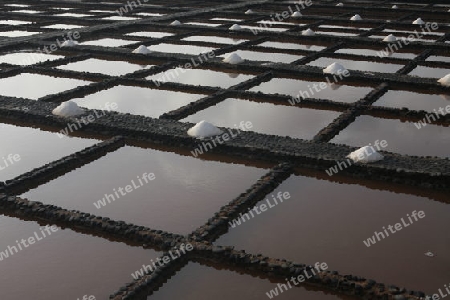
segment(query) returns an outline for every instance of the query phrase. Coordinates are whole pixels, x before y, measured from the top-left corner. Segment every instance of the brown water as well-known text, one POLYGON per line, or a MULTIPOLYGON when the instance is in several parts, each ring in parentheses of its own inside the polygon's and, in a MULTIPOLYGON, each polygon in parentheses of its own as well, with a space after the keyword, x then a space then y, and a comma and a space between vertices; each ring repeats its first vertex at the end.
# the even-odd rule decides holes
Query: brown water
POLYGON ((92 109, 105 109, 107 103, 116 103, 118 112, 135 114, 136 115, 142 115, 156 118, 162 114, 178 108, 204 97, 206 95, 195 94, 191 94, 161 90, 157 90, 146 88, 130 86, 116 86, 109 89, 85 96, 84 98, 71 99, 80 106, 92 109))
POLYGON ((210 52, 211 51, 215 48, 200 46, 187 45, 183 45, 171 44, 162 43, 157 45, 152 45, 148 47, 151 51, 163 52, 168 53, 180 53, 194 55, 198 55, 202 53, 210 52))
MULTIPOLYGON (((170 70, 147 77, 146 79, 151 80, 156 80, 162 82, 175 82, 185 84, 207 86, 214 86, 223 88, 227 88, 247 80, 255 76, 249 75, 236 73, 237 77, 234 78, 229 76, 229 74, 221 72, 209 70, 201 69, 192 69, 176 68, 170 70)), ((199 63, 196 59, 197 65, 199 63)))
POLYGON ((403 67, 403 65, 395 64, 387 64, 374 62, 364 61, 350 60, 335 58, 322 57, 318 59, 307 64, 310 65, 320 67, 326 67, 331 64, 335 62, 339 63, 349 70, 357 70, 365 72, 376 72, 393 73, 397 71, 403 67))
POLYGON ((448 105, 450 105, 450 95, 425 94, 399 90, 390 90, 372 105, 377 106, 384 106, 388 107, 401 108, 405 107, 414 110, 424 110, 428 112, 433 112, 434 109, 444 108, 448 105))
POLYGON ((218 126, 233 128, 242 121, 250 121, 253 127, 248 130, 262 133, 305 139, 310 139, 339 115, 339 113, 328 111, 310 109, 291 106, 284 106, 265 103, 259 103, 246 100, 229 98, 214 106, 201 111, 184 119, 186 121, 196 123, 205 120, 218 126))
POLYGON ((206 222, 222 206, 227 204, 259 179, 268 170, 253 167, 209 161, 205 161, 188 156, 182 156, 172 153, 134 147, 126 146, 91 163, 27 192, 21 196, 34 200, 91 213, 166 231, 187 234, 206 222), (114 192, 120 193, 119 187, 124 189, 133 179, 136 187, 130 192, 117 197, 114 192), (111 202, 97 208, 93 203, 104 198, 106 194, 113 196, 108 196, 111 202), (147 183, 142 179, 143 173, 154 173, 155 179, 147 183))
POLYGON ((9 142, 3 143, 0 149, 0 181, 8 180, 58 159, 90 146, 100 141, 97 140, 77 138, 75 137, 60 137, 55 133, 27 127, 21 127, 0 123, 0 140, 9 142), (8 160, 8 154, 18 155, 17 159, 8 160))
MULTIPOLYGON (((264 61, 272 63, 272 62, 281 63, 290 63, 296 60, 303 58, 305 56, 299 55, 295 55, 279 53, 268 53, 252 51, 244 50, 238 50, 232 52, 235 53, 239 55, 242 59, 256 61, 264 61)), ((220 56, 223 57, 225 56, 220 56)))
MULTIPOLYGON (((215 243, 221 245, 236 245, 235 249, 244 249, 250 253, 261 253, 272 257, 283 258, 302 263, 326 262, 331 270, 336 270, 343 274, 352 274, 374 279, 387 284, 393 284, 411 289, 434 293, 447 282, 450 275, 450 241, 444 231, 450 224, 449 218, 450 208, 448 204, 433 201, 425 197, 373 189, 353 184, 341 184, 298 175, 293 175, 268 196, 275 205, 270 195, 289 191, 291 198, 275 206, 247 221, 233 228, 215 243), (375 231, 380 232, 386 227, 401 222, 401 217, 405 220, 407 227, 384 238, 368 247, 363 242, 372 237, 375 231), (410 222, 406 216, 415 211, 425 211, 425 218, 410 222), (437 256, 430 258, 423 254, 429 250, 437 256)), ((450 199, 443 192, 441 198, 450 199)), ((267 202, 263 200, 257 206, 267 202)))
POLYGON ((90 84, 90 82, 76 79, 66 78, 59 78, 36 74, 26 73, 21 73, 21 74, 11 77, 0 79, 0 94, 4 96, 21 97, 27 98, 35 100, 47 95, 59 93, 68 90, 84 85, 90 84), (27 87, 26 89, 22 87, 27 87))
POLYGON ((403 122, 396 120, 377 118, 370 116, 358 116, 356 120, 330 141, 333 143, 341 143, 353 146, 363 146, 373 143, 377 140, 386 140, 388 143, 388 147, 382 150, 404 154, 422 156, 429 156, 450 157, 450 154, 448 146, 450 141, 450 135, 447 127, 429 124, 418 129, 414 123, 410 122, 403 122))
MULTIPOLYGON (((326 88, 322 89, 320 87, 320 81, 307 81, 282 78, 273 78, 272 80, 262 83, 258 86, 252 88, 251 91, 260 92, 271 94, 277 93, 284 94, 295 97, 300 94, 307 98, 318 98, 350 103, 354 102, 362 98, 373 89, 370 87, 358 87, 346 85, 341 85, 337 84, 331 85, 327 83, 326 88)), ((336 82, 331 78, 330 83, 336 82)))
POLYGON ((28 52, 19 52, 17 53, 10 53, 0 56, 0 63, 4 63, 16 65, 29 65, 47 61, 51 61, 62 58, 65 56, 46 54, 42 53, 28 52))
MULTIPOLYGON (((266 294, 271 290, 276 288, 278 282, 269 281, 269 279, 263 279, 250 275, 241 273, 236 271, 224 270, 217 266, 206 266, 198 263, 190 262, 173 277, 159 290, 146 299, 151 300, 188 299, 204 300, 208 300, 212 299, 217 300, 242 299, 250 300, 269 299, 266 294)), ((332 295, 328 292, 317 291, 309 287, 298 286, 287 291, 285 289, 276 299, 286 300, 303 299, 313 300, 340 299, 353 299, 349 297, 332 295)), ((279 283, 286 283, 281 281, 279 283)))
POLYGON ((108 75, 113 76, 119 76, 134 72, 140 70, 144 68, 149 68, 153 65, 145 65, 134 64, 124 61, 111 61, 99 59, 91 58, 86 60, 71 63, 57 67, 59 69, 76 71, 81 72, 95 73, 99 73, 108 75))
POLYGON ((408 74, 409 75, 413 75, 422 77, 435 78, 440 78, 450 74, 450 69, 436 68, 421 66, 417 66, 413 71, 408 74))
POLYGON ((103 39, 88 41, 80 43, 80 45, 90 45, 94 46, 113 47, 119 47, 131 44, 137 43, 139 41, 134 41, 119 39, 107 38, 103 38, 103 39))
POLYGON ((430 56, 425 60, 429 61, 446 62, 450 62, 450 56, 430 56))
POLYGON ((110 294, 121 286, 132 281, 132 273, 141 268, 143 263, 147 263, 161 254, 153 250, 130 246, 123 243, 111 241, 61 228, 57 231, 43 237, 41 230, 47 224, 39 224, 33 221, 25 221, 0 215, 0 226, 2 230, 2 237, 0 241, 0 251, 5 251, 9 245, 18 248, 16 240, 27 239, 37 233, 40 240, 31 245, 27 243, 28 247, 21 246, 23 250, 11 255, 0 262, 2 270, 0 274, 0 288, 2 292, 2 299, 15 300, 31 299, 42 300, 81 299, 85 295, 92 295, 99 299, 108 299, 110 294))

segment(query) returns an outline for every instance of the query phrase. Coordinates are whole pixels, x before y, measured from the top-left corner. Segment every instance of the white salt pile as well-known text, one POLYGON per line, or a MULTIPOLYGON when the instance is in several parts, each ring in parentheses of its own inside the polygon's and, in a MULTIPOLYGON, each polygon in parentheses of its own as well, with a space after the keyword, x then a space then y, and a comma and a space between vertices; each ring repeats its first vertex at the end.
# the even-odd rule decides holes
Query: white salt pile
POLYGON ((436 255, 430 251, 427 252, 423 254, 427 255, 426 256, 430 257, 434 257, 436 255))
POLYGON ((72 40, 68 40, 64 42, 61 45, 61 47, 73 47, 79 44, 78 42, 72 40))
POLYGON ((349 19, 352 21, 362 20, 361 16, 359 14, 355 14, 354 16, 349 19))
POLYGON ((397 38, 392 34, 390 34, 384 38, 383 41, 386 42, 393 42, 397 41, 397 38))
POLYGON ((84 113, 84 110, 78 106, 75 102, 71 101, 67 101, 62 103, 58 106, 52 111, 52 114, 59 116, 66 117, 70 117, 82 114, 84 113))
POLYGON ((350 158, 354 162, 366 163, 375 162, 383 159, 385 157, 379 153, 371 146, 365 146, 363 147, 358 149, 350 153, 346 158, 350 158))
POLYGON ((242 27, 240 25, 236 24, 232 25, 229 29, 230 30, 242 30, 242 27))
POLYGON ((250 9, 249 9, 244 13, 247 14, 254 14, 254 11, 250 9))
POLYGON ((425 24, 425 23, 421 18, 417 18, 412 24, 416 24, 421 25, 425 24))
POLYGON ((173 26, 177 26, 181 25, 181 22, 177 20, 176 20, 171 23, 169 24, 173 26))
POLYGON ((302 14, 298 11, 295 12, 290 16, 296 18, 302 17, 302 14))
POLYGON ((345 5, 343 3, 339 3, 335 5, 338 7, 342 7, 345 5))
POLYGON ((230 54, 226 54, 224 60, 223 58, 223 62, 231 64, 238 64, 243 62, 244 60, 236 53, 228 53, 230 54))
POLYGON ((396 5, 394 5, 393 4, 392 9, 398 9, 398 6, 396 5))
POLYGON ((445 86, 450 87, 450 73, 445 76, 439 79, 438 81, 441 85, 445 86))
POLYGON ((204 138, 213 136, 221 134, 223 131, 218 128, 212 124, 202 120, 194 126, 187 131, 188 135, 194 137, 200 138, 204 138))
POLYGON ((143 45, 140 46, 131 52, 133 53, 146 54, 151 53, 151 52, 148 48, 143 45))
POLYGON ((340 64, 335 62, 336 63, 331 64, 324 69, 323 68, 323 73, 328 74, 338 75, 341 74, 347 70, 344 66, 340 64))
POLYGON ((302 31, 301 34, 304 36, 314 36, 315 34, 315 32, 309 28, 307 29, 302 31))

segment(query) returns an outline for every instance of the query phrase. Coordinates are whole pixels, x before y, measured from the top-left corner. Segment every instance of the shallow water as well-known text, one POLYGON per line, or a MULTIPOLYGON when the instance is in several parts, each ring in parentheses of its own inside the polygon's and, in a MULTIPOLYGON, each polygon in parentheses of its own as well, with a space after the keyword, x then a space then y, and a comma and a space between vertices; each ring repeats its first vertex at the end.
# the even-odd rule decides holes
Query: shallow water
POLYGON ((0 32, 0 37, 21 37, 35 35, 42 33, 40 32, 32 32, 16 30, 12 30, 14 31, 2 32, 0 32))
MULTIPOLYGON (((362 98, 373 89, 370 87, 353 86, 334 84, 336 85, 331 85, 324 81, 324 83, 327 83, 326 88, 320 88, 320 81, 306 81, 293 79, 279 78, 274 78, 269 81, 261 83, 259 86, 253 87, 250 91, 267 93, 268 94, 276 94, 274 93, 285 94, 294 97, 298 97, 298 95, 308 98, 317 98, 350 103, 355 102, 362 98)), ((332 78, 330 80, 331 83, 339 83, 339 77, 336 77, 336 80, 332 78)))
POLYGON ((318 59, 309 63, 307 65, 322 67, 326 67, 331 64, 335 62, 339 63, 349 70, 357 70, 367 72, 376 72, 393 73, 397 71, 403 67, 403 65, 395 64, 388 64, 372 62, 364 61, 350 60, 334 58, 322 57, 318 59))
POLYGON ((418 66, 411 72, 407 74, 409 75, 413 75, 422 77, 435 78, 440 78, 445 76, 450 73, 450 69, 436 68, 422 66, 418 66))
POLYGON ((147 77, 146 79, 151 80, 156 80, 164 83, 165 81, 174 82, 185 84, 207 86, 215 86, 223 88, 227 88, 242 82, 248 80, 254 76, 250 75, 236 73, 237 77, 230 76, 229 74, 222 72, 215 71, 202 69, 192 69, 176 68, 170 70, 147 77))
POLYGON ((282 49, 295 49, 304 50, 319 51, 324 49, 326 47, 322 46, 315 45, 299 44, 292 43, 276 42, 264 42, 257 46, 268 47, 270 47, 282 49))
POLYGON ((183 38, 182 40, 188 41, 192 41, 211 42, 215 43, 232 44, 236 44, 241 43, 248 40, 242 39, 237 39, 224 37, 210 36, 191 36, 189 37, 183 38))
POLYGON ((21 73, 21 74, 11 77, 0 79, 0 95, 15 97, 22 97, 35 100, 47 95, 59 93, 68 90, 84 85, 90 84, 91 82, 76 79, 66 78, 57 78, 45 75, 26 73, 21 73), (26 85, 26 89, 22 88, 26 85))
POLYGON ((328 111, 317 110, 292 106, 284 106, 265 103, 259 103, 246 100, 229 98, 214 106, 208 108, 186 118, 182 120, 195 123, 205 120, 219 126, 231 128, 235 128, 235 124, 239 125, 240 121, 250 121, 252 125, 251 131, 262 133, 305 139, 310 139, 339 115, 339 113, 328 111))
POLYGON ((401 108, 405 107, 414 110, 424 110, 428 112, 433 112, 434 109, 444 108, 448 105, 450 105, 450 95, 425 94, 406 91, 396 90, 390 90, 372 105, 377 106, 384 106, 388 107, 401 108))
POLYGON ((60 137, 55 133, 27 127, 22 127, 0 123, 0 140, 9 142, 3 143, 0 149, 0 181, 10 180, 24 173, 66 156, 90 146, 100 141, 97 140, 77 138, 75 137, 60 137), (9 160, 9 154, 13 155, 17 154, 17 159, 13 158, 9 160))
POLYGON ((389 146, 384 150, 402 154, 422 156, 429 156, 450 157, 448 146, 450 142, 450 135, 447 127, 429 124, 418 129, 414 123, 397 120, 377 118, 370 116, 358 116, 356 120, 330 141, 333 143, 341 143, 349 145, 362 147, 377 140, 386 140, 389 146))
POLYGON ((242 50, 233 51, 233 52, 239 55, 242 59, 256 61, 261 61, 281 63, 290 63, 297 60, 305 56, 299 55, 295 55, 280 53, 258 52, 254 51, 242 50))
POLYGON ((145 37, 156 38, 160 38, 174 35, 173 33, 165 32, 151 32, 146 31, 142 32, 133 32, 125 34, 125 35, 132 36, 145 37))
POLYGON ((40 225, 33 221, 25 221, 0 215, 0 222, 2 230, 2 238, 0 242, 0 250, 5 251, 9 245, 17 247, 16 240, 34 237, 36 231, 40 240, 25 248, 0 262, 2 269, 0 276, 0 285, 4 299, 12 300, 37 299, 59 300, 64 299, 80 299, 85 295, 93 295, 98 299, 108 299, 112 291, 132 280, 131 274, 142 267, 142 263, 149 263, 150 259, 158 257, 160 253, 149 249, 145 250, 139 247, 132 247, 123 243, 115 242, 61 228, 49 235, 44 231, 45 237, 41 233, 41 228, 45 228, 45 224, 40 225), (23 287, 26 281, 26 288, 23 287))
POLYGON ((0 63, 4 63, 16 65, 22 65, 22 66, 35 64, 37 63, 59 59, 65 56, 47 54, 43 53, 25 52, 18 52, 16 53, 11 53, 5 54, 0 56, 0 63))
POLYGON ((120 39, 108 38, 103 38, 103 39, 81 42, 80 45, 91 45, 95 46, 114 47, 119 47, 131 44, 137 43, 139 41, 133 41, 120 39))
MULTIPOLYGON (((268 298, 266 293, 277 287, 277 282, 272 282, 267 279, 260 280, 260 278, 238 272, 220 268, 220 266, 207 266, 196 263, 190 262, 173 277, 160 289, 147 299, 150 300, 189 299, 204 300, 208 300, 212 299, 219 300, 239 299, 256 300, 268 298)), ((332 295, 328 292, 316 291, 310 288, 296 287, 280 294, 276 299, 285 300, 304 299, 313 300, 352 299, 349 297, 332 295)))
POLYGON ((202 53, 210 52, 210 51, 214 50, 214 48, 201 46, 185 45, 169 44, 163 43, 161 44, 148 46, 151 51, 155 51, 169 53, 180 53, 194 55, 198 55, 202 53))
POLYGON ((187 234, 204 224, 220 207, 227 204, 259 179, 268 170, 234 164, 228 164, 196 159, 191 156, 183 156, 172 153, 149 149, 126 146, 79 169, 75 170, 26 193, 23 197, 68 208, 87 212, 166 231, 187 234), (130 184, 133 179, 137 188, 117 198, 113 192, 130 184), (108 196, 111 202, 98 209, 93 203, 104 198, 106 193, 113 196, 115 200, 108 196), (154 173, 155 179, 147 183, 142 179, 143 173, 154 173), (74 195, 69 197, 63 195, 74 195))
POLYGON ((71 63, 57 67, 58 69, 75 71, 82 72, 99 73, 108 75, 113 76, 119 76, 134 72, 140 70, 144 67, 149 68, 153 65, 148 65, 144 66, 123 61, 111 61, 91 58, 86 60, 71 63))
MULTIPOLYGON (((417 290, 433 293, 445 283, 450 275, 450 241, 442 236, 442 229, 450 225, 448 217, 450 210, 449 204, 432 201, 425 197, 367 188, 353 184, 342 184, 294 174, 265 198, 271 200, 272 207, 250 219, 235 228, 230 228, 228 233, 215 242, 220 245, 235 245, 237 249, 244 249, 250 253, 261 253, 268 256, 287 259, 306 264, 313 264, 318 261, 327 263, 330 270, 335 270, 343 274, 354 274, 386 283, 417 290), (372 237, 375 231, 381 232, 384 227, 400 222, 403 217, 408 227, 379 240, 368 248, 363 242, 372 237), (289 192, 291 198, 276 205, 271 196, 279 193, 289 192), (406 217, 414 211, 424 210, 425 217, 411 223, 406 217), (430 258, 423 254, 431 250, 437 256, 430 258)), ((264 199, 257 206, 268 203, 264 199)))
POLYGON ((124 113, 128 113, 147 116, 157 118, 162 114, 178 108, 204 97, 206 95, 191 94, 161 90, 129 86, 116 86, 109 89, 100 91, 96 93, 88 95, 83 98, 71 99, 80 106, 92 109, 104 109, 107 103, 117 103, 117 111, 124 113))

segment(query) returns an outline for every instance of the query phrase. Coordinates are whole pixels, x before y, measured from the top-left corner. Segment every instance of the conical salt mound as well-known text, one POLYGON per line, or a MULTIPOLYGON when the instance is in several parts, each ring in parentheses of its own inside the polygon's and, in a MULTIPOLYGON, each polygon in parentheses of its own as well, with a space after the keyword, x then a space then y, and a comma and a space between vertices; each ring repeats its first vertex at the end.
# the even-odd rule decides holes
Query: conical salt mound
POLYGON ((194 126, 187 131, 188 135, 193 137, 200 138, 204 138, 218 135, 224 132, 212 124, 202 120, 194 126))
POLYGON ((76 102, 71 101, 67 101, 62 103, 54 109, 53 108, 52 114, 59 116, 66 117, 70 117, 79 115, 84 113, 84 110, 78 106, 76 102))

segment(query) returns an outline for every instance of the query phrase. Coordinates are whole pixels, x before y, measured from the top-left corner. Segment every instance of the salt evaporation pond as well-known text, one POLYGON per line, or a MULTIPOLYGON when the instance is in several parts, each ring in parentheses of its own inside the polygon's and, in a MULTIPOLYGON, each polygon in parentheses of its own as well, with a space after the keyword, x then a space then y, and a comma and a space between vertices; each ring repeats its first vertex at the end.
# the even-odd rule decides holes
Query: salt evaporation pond
POLYGON ((45 75, 26 73, 21 73, 21 74, 6 78, 0 78, 0 95, 15 97, 22 97, 36 100, 44 96, 55 94, 81 86, 90 84, 92 82, 69 78, 58 78, 45 75), (26 89, 22 88, 26 85, 26 89))
POLYGON ((201 160, 191 156, 183 156, 168 152, 129 146, 125 146, 95 161, 25 193, 22 197, 111 218, 176 233, 187 234, 204 224, 220 207, 227 204, 259 179, 259 178, 269 170, 265 169, 235 164, 201 160), (105 197, 105 193, 114 195, 114 189, 131 184, 132 178, 136 178, 135 184, 140 186, 131 192, 114 201, 98 208, 93 204, 105 197), (155 179, 141 185, 136 176, 141 176, 145 173, 154 173, 155 179))
MULTIPOLYGON (((317 98, 349 103, 355 102, 367 95, 373 88, 372 87, 362 86, 340 85, 339 84, 331 85, 325 81, 307 81, 294 79, 280 78, 274 78, 269 81, 262 83, 258 86, 251 88, 250 91, 261 92, 268 94, 274 94, 276 93, 288 95, 292 97, 297 97, 301 93, 307 98, 317 98), (320 87, 321 82, 327 83, 326 88, 322 89, 320 87)), ((333 78, 329 82, 334 83, 333 78)), ((335 78, 339 79, 339 75, 335 78)))
POLYGON ((140 115, 157 118, 162 114, 181 107, 206 96, 199 94, 192 94, 177 92, 130 86, 116 86, 109 89, 100 91, 96 93, 87 95, 82 98, 71 99, 80 106, 92 109, 105 109, 107 104, 116 103, 118 112, 140 115))
POLYGON ((199 69, 192 69, 176 68, 174 69, 170 69, 164 72, 153 75, 146 78, 148 80, 152 80, 161 81, 163 85, 165 81, 171 82, 175 82, 185 84, 207 86, 215 86, 223 88, 227 88, 234 85, 238 84, 244 81, 248 80, 254 76, 245 74, 235 73, 240 76, 233 78, 228 75, 230 74, 211 70, 199 69))
MULTIPOLYGON (((238 271, 233 271, 219 265, 215 265, 209 266, 200 264, 196 262, 190 262, 184 268, 176 273, 164 286, 147 298, 149 300, 156 300, 185 299, 208 300, 212 299, 219 300, 239 299, 256 300, 267 298, 266 293, 272 289, 276 288, 278 283, 286 283, 283 281, 275 281, 252 276, 253 275, 242 274, 238 271)), ((350 300, 355 298, 340 295, 338 296, 329 292, 319 291, 309 287, 299 286, 279 295, 276 299, 287 300, 305 299, 312 300, 350 300)))
POLYGON ((85 295, 93 295, 98 299, 108 299, 110 294, 120 286, 132 280, 131 274, 142 267, 143 263, 149 264, 150 260, 159 257, 162 253, 149 249, 144 250, 140 247, 133 247, 122 243, 88 235, 57 227, 57 231, 43 237, 41 230, 46 224, 18 219, 7 216, 0 215, 0 226, 2 230, 2 238, 0 242, 0 250, 4 251, 9 246, 17 246, 16 240, 34 237, 36 232, 41 240, 6 258, 1 261, 0 288, 4 299, 12 300, 35 299, 57 300, 66 299, 80 299, 85 295))
POLYGON ((182 120, 189 122, 196 123, 202 120, 213 120, 215 125, 224 127, 233 128, 243 120, 252 122, 253 127, 248 130, 260 133, 284 136, 305 139, 312 139, 319 131, 330 123, 334 119, 339 116, 338 112, 319 110, 289 106, 276 105, 268 103, 262 103, 239 99, 229 98, 216 105, 201 111, 182 120), (267 121, 272 119, 272 123, 267 121))
POLYGON ((10 180, 24 173, 66 156, 90 146, 100 141, 92 139, 69 137, 64 137, 60 138, 55 132, 44 131, 39 129, 27 127, 22 127, 0 123, 0 140, 4 141, 8 140, 8 143, 2 143, 2 147, 0 150, 0 158, 6 158, 8 166, 1 159, 0 181, 10 180), (7 156, 11 155, 18 155, 19 161, 11 163, 7 156), (48 145, 53 145, 49 149, 48 145))
MULTIPOLYGON (((450 226, 449 214, 450 208, 449 204, 432 201, 426 196, 416 196, 410 187, 406 195, 390 184, 380 184, 370 188, 363 186, 357 181, 346 184, 338 183, 343 179, 334 175, 329 177, 324 170, 315 172, 314 178, 299 172, 292 176, 266 197, 279 192, 289 192, 291 197, 245 223, 229 229, 228 233, 217 240, 216 245, 234 245, 236 249, 244 249, 250 253, 259 253, 271 257, 280 257, 301 263, 313 264, 317 261, 327 262, 329 269, 338 271, 342 274, 356 274, 388 284, 395 284, 402 287, 433 293, 445 283, 449 274, 450 242, 441 235, 431 233, 441 232, 443 228, 450 226), (408 227, 367 247, 364 241, 373 236, 375 231, 380 232, 384 226, 401 222, 401 217, 408 223, 408 227), (409 222, 407 215, 415 211, 424 210, 425 217, 413 223, 409 222), (437 256, 432 258, 423 255, 430 250, 437 256), (326 180, 338 180, 339 182, 332 182, 326 180)), ((443 191, 438 197, 449 201, 443 191)), ((267 202, 263 199, 256 206, 267 202)), ((435 195, 430 191, 432 200, 435 195)))
POLYGON ((403 154, 421 156, 427 156, 450 157, 448 146, 450 142, 450 135, 447 127, 429 124, 419 129, 416 127, 415 122, 406 122, 395 119, 385 119, 364 115, 356 118, 356 120, 343 130, 335 137, 330 141, 333 143, 340 143, 352 146, 363 146, 373 142, 378 139, 383 139, 387 141, 389 146, 384 150, 392 152, 403 154))
POLYGON ((76 71, 80 72, 99 73, 112 76, 119 76, 134 72, 140 70, 144 67, 149 68, 153 65, 142 65, 130 63, 125 61, 121 61, 105 60, 93 58, 89 58, 89 59, 81 61, 71 63, 57 67, 58 69, 76 71))

